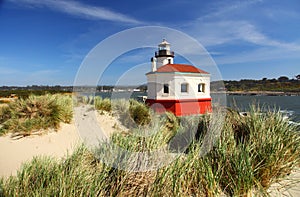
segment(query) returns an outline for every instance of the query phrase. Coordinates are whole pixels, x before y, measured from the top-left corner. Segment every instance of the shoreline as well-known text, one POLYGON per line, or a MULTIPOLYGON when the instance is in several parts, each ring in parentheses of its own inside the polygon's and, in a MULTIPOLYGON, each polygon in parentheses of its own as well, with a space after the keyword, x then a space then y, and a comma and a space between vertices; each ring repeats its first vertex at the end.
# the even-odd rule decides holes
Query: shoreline
MULTIPOLYGON (((77 123, 79 123, 73 120, 71 124, 62 123, 61 128, 57 131, 50 130, 43 135, 37 136, 29 136, 16 140, 12 139, 9 135, 0 137, 0 146, 2 150, 0 157, 0 177, 7 178, 11 175, 16 175, 17 171, 21 169, 22 163, 32 161, 32 157, 40 155, 49 156, 59 159, 64 158, 67 154, 71 154, 75 146, 80 143, 82 139, 78 132, 77 123)), ((81 111, 79 118, 83 120, 83 118, 89 122, 92 121, 96 122, 105 131, 108 136, 115 132, 121 132, 123 131, 116 118, 108 113, 100 114, 96 111, 89 110, 89 108, 80 107, 77 109, 81 111)), ((294 169, 290 175, 279 181, 271 185, 271 186, 267 191, 270 196, 299 196, 299 185, 300 169, 294 169)))
POLYGON ((211 94, 223 94, 230 95, 247 96, 300 96, 300 92, 288 92, 266 91, 221 91, 217 92, 211 91, 211 94))

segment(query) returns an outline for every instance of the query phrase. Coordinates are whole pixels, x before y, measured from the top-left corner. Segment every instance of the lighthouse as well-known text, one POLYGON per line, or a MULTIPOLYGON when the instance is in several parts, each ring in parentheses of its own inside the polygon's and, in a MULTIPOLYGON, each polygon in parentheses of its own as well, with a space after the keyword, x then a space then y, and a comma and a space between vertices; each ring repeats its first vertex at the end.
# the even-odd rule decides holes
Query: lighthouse
POLYGON ((165 111, 169 111, 173 113, 177 116, 203 114, 211 111, 211 102, 212 100, 210 94, 210 74, 207 72, 192 65, 184 64, 178 64, 174 63, 174 52, 171 51, 170 44, 164 39, 158 46, 158 51, 155 52, 155 56, 151 58, 151 72, 146 73, 147 79, 147 86, 148 90, 146 102, 156 113, 164 113, 165 111))

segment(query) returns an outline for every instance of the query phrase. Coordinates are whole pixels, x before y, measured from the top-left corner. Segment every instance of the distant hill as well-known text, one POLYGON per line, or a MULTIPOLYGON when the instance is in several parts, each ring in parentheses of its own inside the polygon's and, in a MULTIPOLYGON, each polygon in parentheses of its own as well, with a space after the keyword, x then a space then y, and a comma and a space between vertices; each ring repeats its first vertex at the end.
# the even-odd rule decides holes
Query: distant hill
POLYGON ((300 79, 290 79, 287 77, 283 76, 276 79, 271 79, 263 78, 262 80, 244 79, 237 81, 233 80, 225 81, 217 81, 211 82, 211 89, 212 91, 216 91, 221 87, 220 83, 224 83, 224 84, 226 91, 232 92, 239 91, 263 91, 284 92, 295 92, 299 93, 300 91, 300 79))
MULTIPOLYGON (((234 80, 216 81, 211 82, 211 91, 214 92, 218 91, 237 92, 275 92, 296 93, 298 96, 300 93, 300 75, 296 75, 295 79, 289 79, 288 77, 282 76, 277 79, 270 79, 264 78, 260 80, 248 79, 242 79, 238 81, 234 80)), ((58 85, 54 86, 43 86, 34 85, 30 86, 26 86, 22 87, 18 86, 4 86, 0 87, 0 97, 8 97, 12 94, 15 94, 20 97, 26 97, 30 94, 40 95, 48 93, 67 93, 73 91, 73 86, 62 86, 58 85)), ((148 85, 144 84, 139 86, 120 86, 116 87, 112 85, 97 86, 96 91, 100 92, 103 91, 114 91, 117 89, 130 90, 137 89, 142 92, 147 92, 147 86, 148 85)), ((82 87, 83 90, 90 89, 94 91, 96 87, 82 87)))

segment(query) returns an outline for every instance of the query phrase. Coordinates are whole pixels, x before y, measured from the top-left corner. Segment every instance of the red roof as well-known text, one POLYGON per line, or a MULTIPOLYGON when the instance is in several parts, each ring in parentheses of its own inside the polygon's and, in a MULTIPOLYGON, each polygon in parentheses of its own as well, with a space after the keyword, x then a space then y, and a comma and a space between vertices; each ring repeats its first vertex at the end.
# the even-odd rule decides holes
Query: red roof
POLYGON ((184 64, 168 64, 164 65, 158 68, 156 72, 180 72, 195 73, 210 74, 207 72, 202 70, 195 67, 195 66, 184 64))

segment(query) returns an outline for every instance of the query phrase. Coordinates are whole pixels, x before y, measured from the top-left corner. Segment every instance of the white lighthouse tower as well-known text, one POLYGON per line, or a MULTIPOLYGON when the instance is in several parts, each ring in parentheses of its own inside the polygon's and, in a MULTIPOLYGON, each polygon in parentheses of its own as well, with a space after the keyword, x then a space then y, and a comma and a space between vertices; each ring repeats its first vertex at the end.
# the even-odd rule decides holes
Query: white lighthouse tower
POLYGON ((152 66, 152 71, 155 72, 157 68, 158 68, 166 64, 173 64, 174 60, 174 52, 170 50, 170 43, 168 43, 164 38, 163 40, 158 46, 158 50, 159 51, 155 52, 155 57, 151 58, 152 66))
POLYGON ((152 67, 150 72, 146 74, 147 80, 148 93, 146 103, 158 113, 162 113, 166 111, 170 111, 179 116, 197 114, 201 114, 212 111, 211 110, 210 81, 210 74, 194 66, 185 64, 174 64, 174 52, 170 50, 170 44, 164 39, 158 46, 158 51, 155 52, 155 56, 151 58, 152 67))

